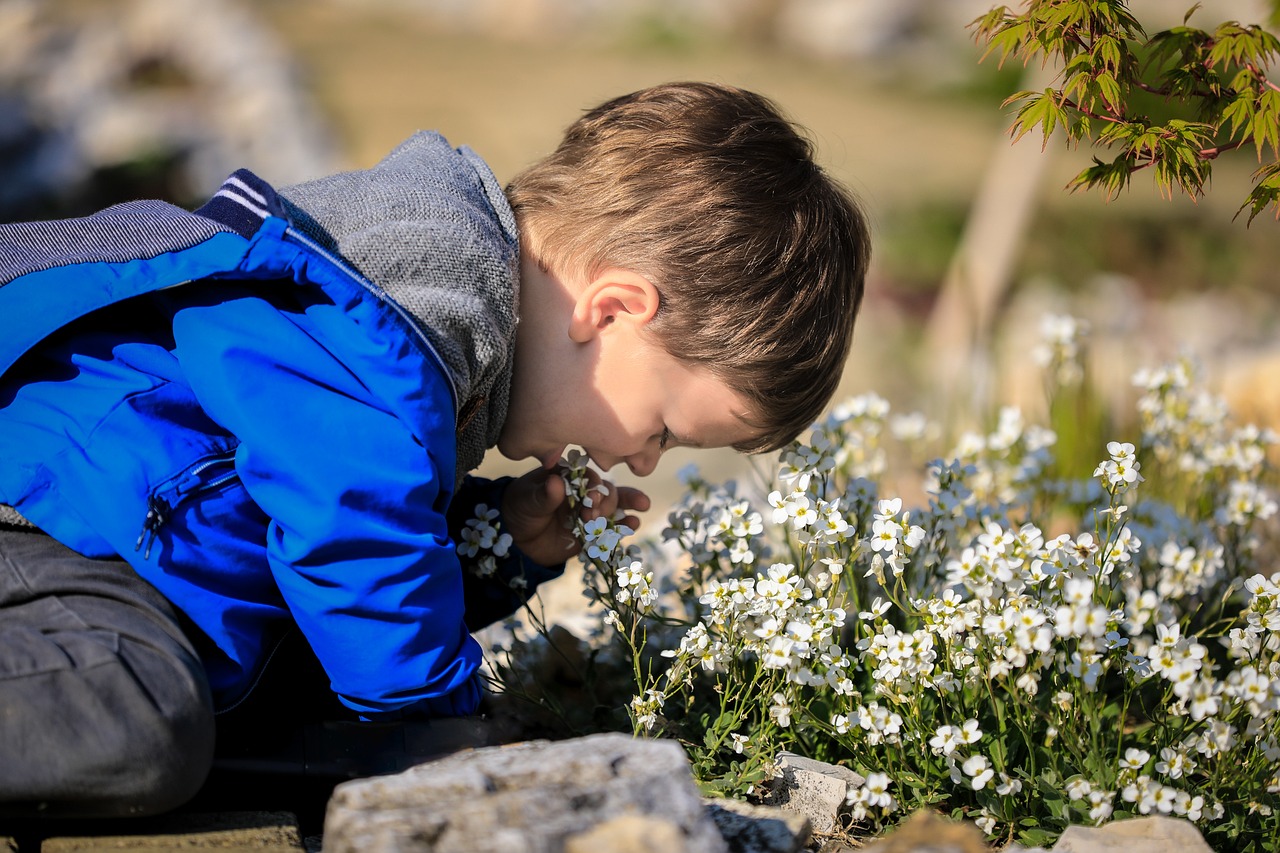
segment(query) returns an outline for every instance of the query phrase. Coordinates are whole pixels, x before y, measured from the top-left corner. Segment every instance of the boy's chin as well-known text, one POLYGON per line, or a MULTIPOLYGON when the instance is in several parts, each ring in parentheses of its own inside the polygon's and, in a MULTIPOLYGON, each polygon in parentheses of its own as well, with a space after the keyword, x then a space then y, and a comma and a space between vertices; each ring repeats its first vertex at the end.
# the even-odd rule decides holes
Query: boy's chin
POLYGON ((533 453, 527 450, 522 450, 512 442, 503 437, 501 437, 495 447, 502 456, 508 460, 516 462, 526 460, 532 457, 533 453))
POLYGON ((516 462, 533 460, 546 470, 554 469, 564 456, 565 448, 540 451, 530 448, 522 448, 511 442, 500 439, 496 447, 499 453, 508 460, 516 462))
POLYGON ((562 446, 557 450, 550 451, 546 453, 534 456, 540 463, 542 468, 546 470, 554 470, 564 458, 566 447, 562 446))

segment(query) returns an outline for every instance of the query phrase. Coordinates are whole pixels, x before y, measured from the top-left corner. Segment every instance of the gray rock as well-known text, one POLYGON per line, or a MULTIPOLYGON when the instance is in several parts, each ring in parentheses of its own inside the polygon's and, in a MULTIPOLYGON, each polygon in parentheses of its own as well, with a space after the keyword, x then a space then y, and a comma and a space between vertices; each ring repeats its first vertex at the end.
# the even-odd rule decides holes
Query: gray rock
POLYGON ((850 789, 860 787, 865 780, 860 775, 845 767, 818 761, 788 752, 781 752, 778 757, 777 764, 780 775, 772 781, 765 803, 806 815, 810 819, 813 831, 822 834, 833 832, 840 827, 840 816, 845 808, 846 798, 850 789))
POLYGON ((705 801, 705 809, 717 826, 731 853, 799 853, 812 835, 810 821, 806 815, 771 806, 761 806, 730 799, 716 799, 705 801))
POLYGON ((1168 853, 1175 850, 1179 853, 1213 853, 1195 826, 1185 819, 1162 816, 1152 816, 1115 821, 1099 827, 1070 826, 1061 836, 1053 848, 1053 853, 1168 853))
POLYGON ((384 851, 495 853, 518 850, 530 853, 560 853, 571 841, 580 849, 596 830, 615 838, 626 825, 615 820, 628 815, 654 819, 644 824, 660 837, 669 834, 663 823, 677 828, 690 853, 728 853, 712 819, 704 812, 683 750, 673 741, 638 739, 623 734, 604 734, 560 742, 536 741, 459 753, 394 775, 357 780, 339 785, 330 800, 325 821, 324 846, 325 853, 378 853, 384 851))

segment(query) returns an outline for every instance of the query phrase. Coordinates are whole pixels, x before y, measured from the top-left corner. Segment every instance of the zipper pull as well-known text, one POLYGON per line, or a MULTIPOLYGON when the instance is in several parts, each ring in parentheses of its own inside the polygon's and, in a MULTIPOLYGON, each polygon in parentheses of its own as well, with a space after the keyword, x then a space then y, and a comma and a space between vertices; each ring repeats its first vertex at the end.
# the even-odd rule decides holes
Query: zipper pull
POLYGON ((151 548, 159 529, 167 520, 172 507, 165 498, 154 495, 148 497, 147 513, 139 536, 135 545, 135 551, 140 550, 145 542, 144 560, 149 559, 151 548))

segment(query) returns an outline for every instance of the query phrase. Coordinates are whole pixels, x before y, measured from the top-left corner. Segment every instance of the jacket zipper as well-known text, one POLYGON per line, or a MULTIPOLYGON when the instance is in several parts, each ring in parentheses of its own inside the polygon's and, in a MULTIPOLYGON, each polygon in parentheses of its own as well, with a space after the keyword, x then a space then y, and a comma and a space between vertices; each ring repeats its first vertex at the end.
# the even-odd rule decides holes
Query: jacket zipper
POLYGON ((231 450, 213 457, 202 460, 148 495, 147 510, 140 533, 135 544, 135 552, 144 548, 143 559, 148 560, 156 537, 161 528, 172 516, 173 511, 184 502, 200 494, 216 489, 238 477, 234 467, 235 450, 231 450), (229 470, 217 474, 208 479, 204 479, 208 471, 221 466, 230 466, 229 470))

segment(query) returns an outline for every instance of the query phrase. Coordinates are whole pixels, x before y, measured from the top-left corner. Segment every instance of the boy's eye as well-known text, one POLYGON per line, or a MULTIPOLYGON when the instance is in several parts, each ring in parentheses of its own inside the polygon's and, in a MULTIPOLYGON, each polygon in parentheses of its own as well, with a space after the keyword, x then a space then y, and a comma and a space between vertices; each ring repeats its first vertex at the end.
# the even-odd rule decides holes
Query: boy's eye
POLYGON ((660 436, 659 445, 660 450, 665 450, 672 439, 672 433, 665 425, 660 436))

